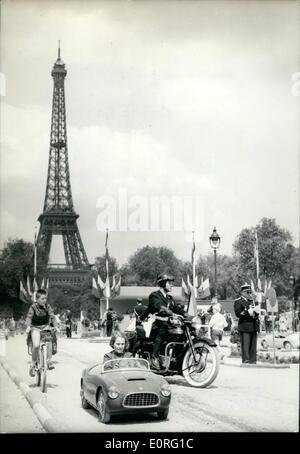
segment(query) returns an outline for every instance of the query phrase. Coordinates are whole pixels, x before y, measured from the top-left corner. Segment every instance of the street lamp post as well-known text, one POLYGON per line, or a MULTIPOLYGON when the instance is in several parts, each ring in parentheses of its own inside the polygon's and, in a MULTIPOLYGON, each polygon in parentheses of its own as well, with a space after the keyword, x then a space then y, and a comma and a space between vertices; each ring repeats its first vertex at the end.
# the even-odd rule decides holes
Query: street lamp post
POLYGON ((213 232, 210 237, 209 240, 211 246, 214 251, 214 260, 215 284, 215 297, 217 297, 217 259, 216 261, 217 250, 219 247, 221 239, 217 232, 215 227, 214 226, 213 232))

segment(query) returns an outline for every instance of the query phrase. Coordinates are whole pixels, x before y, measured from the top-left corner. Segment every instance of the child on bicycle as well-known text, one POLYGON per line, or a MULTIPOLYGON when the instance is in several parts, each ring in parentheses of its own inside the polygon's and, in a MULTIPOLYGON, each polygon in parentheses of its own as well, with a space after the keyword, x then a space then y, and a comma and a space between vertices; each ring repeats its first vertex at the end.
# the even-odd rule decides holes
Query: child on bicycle
MULTIPOLYGON (((36 301, 30 307, 27 315, 26 322, 26 334, 31 333, 32 345, 32 361, 29 372, 30 376, 35 377, 35 368, 37 361, 40 342, 40 332, 44 329, 49 326, 51 322, 58 332, 56 317, 55 319, 54 314, 52 307, 47 303, 48 294, 46 290, 42 289, 38 289, 36 293, 36 301)), ((54 369, 54 366, 51 361, 52 351, 52 346, 50 345, 48 349, 48 369, 54 369)))

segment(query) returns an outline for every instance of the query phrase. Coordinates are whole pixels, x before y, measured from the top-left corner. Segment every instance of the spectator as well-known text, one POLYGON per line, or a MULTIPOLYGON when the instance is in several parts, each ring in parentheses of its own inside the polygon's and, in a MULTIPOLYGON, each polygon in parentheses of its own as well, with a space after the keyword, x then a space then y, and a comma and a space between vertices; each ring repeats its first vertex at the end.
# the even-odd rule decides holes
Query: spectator
POLYGON ((287 332, 287 325, 288 321, 286 316, 285 313, 282 313, 279 318, 279 330, 281 334, 286 334, 287 332))
POLYGON ((274 318, 274 328, 276 332, 279 332, 279 315, 277 314, 274 318))
POLYGON ((215 341, 217 345, 217 348, 220 353, 221 357, 222 360, 225 356, 220 347, 220 341, 222 340, 223 332, 224 328, 227 326, 227 322, 225 318, 221 313, 221 304, 217 303, 213 305, 213 314, 210 320, 208 325, 211 339, 215 341))
POLYGON ((16 324, 14 319, 12 316, 9 320, 8 326, 9 332, 9 333, 13 338, 15 334, 15 332, 16 324))
POLYGON ((111 336, 113 325, 113 309, 111 308, 110 307, 104 315, 104 320, 103 325, 107 326, 106 327, 106 336, 109 337, 111 336))
POLYGON ((72 322, 71 311, 69 310, 68 309, 65 322, 66 326, 66 332, 67 338, 71 338, 72 336, 72 322))
POLYGON ((224 332, 227 332, 228 334, 229 335, 231 331, 231 326, 232 328, 233 321, 231 313, 227 313, 226 312, 225 317, 227 323, 227 327, 224 328, 224 332))
POLYGON ((265 320, 265 324, 266 334, 271 333, 272 329, 271 331, 272 321, 270 320, 270 316, 267 314, 266 313, 264 320, 265 320))
POLYGON ((266 331, 265 322, 265 317, 264 312, 261 312, 259 315, 259 322, 260 328, 260 332, 265 331, 266 331))

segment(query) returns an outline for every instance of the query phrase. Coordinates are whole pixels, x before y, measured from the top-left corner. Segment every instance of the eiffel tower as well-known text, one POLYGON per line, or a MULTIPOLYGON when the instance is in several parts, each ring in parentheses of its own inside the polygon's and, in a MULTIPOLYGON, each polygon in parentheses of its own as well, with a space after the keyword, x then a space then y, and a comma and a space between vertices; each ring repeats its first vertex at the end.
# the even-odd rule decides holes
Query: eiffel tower
POLYGON ((79 216, 74 210, 71 188, 68 158, 65 101, 64 81, 67 73, 65 65, 60 56, 60 44, 58 50, 58 56, 51 73, 54 82, 53 95, 51 127, 50 145, 47 181, 43 212, 39 217, 40 227, 37 242, 37 249, 43 252, 44 260, 48 266, 50 283, 54 285, 63 285, 67 283, 77 284, 81 283, 90 267, 86 253, 82 242, 77 223, 79 216), (49 266, 49 258, 53 234, 62 236, 66 265, 49 266))

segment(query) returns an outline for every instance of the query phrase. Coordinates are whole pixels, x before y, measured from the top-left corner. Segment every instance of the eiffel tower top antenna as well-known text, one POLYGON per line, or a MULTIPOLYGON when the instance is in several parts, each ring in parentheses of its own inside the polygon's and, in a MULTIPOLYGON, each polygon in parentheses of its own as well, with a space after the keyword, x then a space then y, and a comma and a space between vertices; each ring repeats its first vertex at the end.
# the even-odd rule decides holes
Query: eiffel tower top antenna
POLYGON ((60 40, 58 40, 58 59, 60 59, 60 40))

